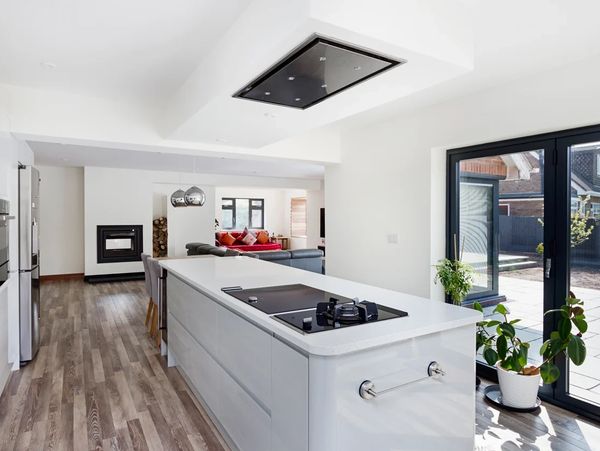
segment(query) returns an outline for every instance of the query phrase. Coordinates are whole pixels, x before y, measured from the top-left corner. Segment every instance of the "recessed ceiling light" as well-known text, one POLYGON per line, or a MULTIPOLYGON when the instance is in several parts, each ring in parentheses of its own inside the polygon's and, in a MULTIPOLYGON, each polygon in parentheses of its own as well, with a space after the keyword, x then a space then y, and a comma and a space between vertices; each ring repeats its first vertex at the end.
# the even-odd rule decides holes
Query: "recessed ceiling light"
POLYGON ((325 83, 321 85, 321 88, 327 88, 327 83, 326 85, 325 83))
POLYGON ((44 62, 40 63, 43 68, 52 70, 57 68, 55 67, 57 67, 55 63, 49 62, 44 62))
POLYGON ((300 100, 302 99, 298 97, 294 99, 296 102, 302 101, 300 100))
POLYGON ((320 56, 319 61, 322 62, 326 61, 327 58, 324 56, 320 56))
POLYGON ((267 96, 268 96, 272 93, 269 91, 265 91, 264 95, 265 94, 267 96))
POLYGON ((356 71, 361 70, 361 66, 354 66, 354 70, 356 71))
POLYGON ((289 75, 288 80, 291 81, 295 80, 295 76, 290 76, 289 75))

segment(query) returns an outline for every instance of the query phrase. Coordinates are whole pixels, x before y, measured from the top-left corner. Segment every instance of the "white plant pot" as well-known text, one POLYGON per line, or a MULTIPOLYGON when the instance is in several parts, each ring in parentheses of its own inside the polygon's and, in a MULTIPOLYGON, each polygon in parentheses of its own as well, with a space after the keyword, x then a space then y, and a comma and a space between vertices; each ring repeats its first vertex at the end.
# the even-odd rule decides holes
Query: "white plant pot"
POLYGON ((540 375, 522 375, 512 371, 508 371, 502 368, 497 364, 496 366, 500 388, 502 395, 502 404, 510 407, 521 408, 530 408, 535 407, 540 383, 540 375))

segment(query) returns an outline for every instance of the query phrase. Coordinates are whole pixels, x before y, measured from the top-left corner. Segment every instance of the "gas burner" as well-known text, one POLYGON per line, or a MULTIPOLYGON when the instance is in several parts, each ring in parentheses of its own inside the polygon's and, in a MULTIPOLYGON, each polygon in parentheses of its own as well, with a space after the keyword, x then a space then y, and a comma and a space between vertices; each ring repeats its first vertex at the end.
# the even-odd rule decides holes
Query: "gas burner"
POLYGON ((355 298, 350 302, 339 303, 339 299, 331 297, 329 302, 322 302, 317 304, 316 311, 317 319, 322 322, 326 321, 330 321, 334 323, 362 323, 372 321, 378 320, 378 311, 377 306, 374 302, 365 301, 359 302, 358 298, 355 298))

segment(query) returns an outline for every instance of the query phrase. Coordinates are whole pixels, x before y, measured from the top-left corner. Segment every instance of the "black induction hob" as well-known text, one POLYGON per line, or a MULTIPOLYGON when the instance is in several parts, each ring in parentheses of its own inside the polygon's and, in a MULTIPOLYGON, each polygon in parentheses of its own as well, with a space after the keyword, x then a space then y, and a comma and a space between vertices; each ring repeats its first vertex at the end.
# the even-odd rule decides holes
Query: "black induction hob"
POLYGON ((240 287, 225 287, 222 291, 286 324, 300 332, 307 333, 312 333, 342 328, 409 316, 408 313, 367 301, 361 301, 357 298, 352 299, 300 284, 244 289, 240 287))
POLYGON ((241 287, 228 287, 221 290, 245 303, 252 306, 265 313, 270 314, 279 313, 312 308, 316 308, 317 303, 322 302, 328 302, 330 297, 336 297, 342 302, 350 302, 351 299, 325 292, 315 288, 301 284, 288 285, 265 287, 250 289, 241 289, 241 287))

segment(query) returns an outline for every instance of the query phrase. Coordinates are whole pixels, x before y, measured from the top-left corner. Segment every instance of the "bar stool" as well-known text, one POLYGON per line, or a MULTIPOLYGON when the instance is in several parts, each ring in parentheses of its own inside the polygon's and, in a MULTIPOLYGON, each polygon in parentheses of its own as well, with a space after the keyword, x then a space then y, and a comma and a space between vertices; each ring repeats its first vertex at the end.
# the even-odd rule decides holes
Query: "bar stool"
POLYGON ((149 327, 150 320, 153 312, 154 306, 152 299, 152 287, 151 282, 150 271, 148 261, 151 257, 147 254, 142 253, 141 256, 143 264, 145 276, 145 285, 149 300, 147 307, 147 311, 145 321, 145 326, 149 327))
POLYGON ((159 322, 158 299, 159 299, 158 286, 161 269, 159 262, 153 258, 148 258, 148 266, 150 274, 152 298, 151 296, 153 306, 150 321, 151 321, 150 336, 155 339, 157 346, 160 346, 161 340, 161 333, 159 327, 159 322))

